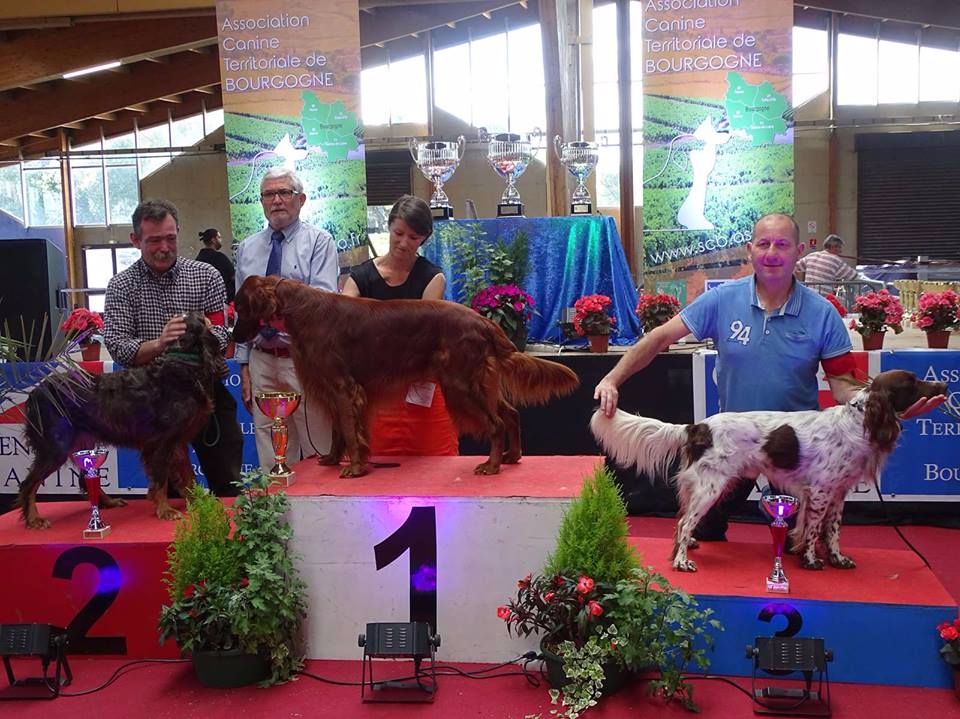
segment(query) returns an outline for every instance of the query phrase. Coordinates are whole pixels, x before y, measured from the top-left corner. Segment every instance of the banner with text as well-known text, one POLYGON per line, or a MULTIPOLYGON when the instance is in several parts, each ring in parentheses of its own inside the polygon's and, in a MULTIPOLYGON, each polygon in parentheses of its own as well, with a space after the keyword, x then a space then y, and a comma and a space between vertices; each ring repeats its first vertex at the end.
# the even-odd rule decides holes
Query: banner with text
POLYGON ((642 5, 644 88, 643 134, 644 138, 643 194, 645 289, 673 293, 685 305, 703 291, 706 279, 738 277, 750 272, 744 246, 750 238, 754 221, 769 212, 794 212, 793 134, 791 104, 793 3, 789 0, 645 0, 642 5))
POLYGON ((269 168, 280 165, 296 171, 304 181, 307 200, 300 218, 331 233, 336 241, 342 264, 353 264, 366 242, 366 182, 360 104, 359 6, 357 0, 329 0, 321 4, 310 0, 293 0, 280 4, 264 3, 259 0, 218 0, 217 13, 232 232, 235 241, 241 241, 266 225, 259 197, 259 181, 269 168), (352 251, 353 257, 344 258, 342 253, 352 251))

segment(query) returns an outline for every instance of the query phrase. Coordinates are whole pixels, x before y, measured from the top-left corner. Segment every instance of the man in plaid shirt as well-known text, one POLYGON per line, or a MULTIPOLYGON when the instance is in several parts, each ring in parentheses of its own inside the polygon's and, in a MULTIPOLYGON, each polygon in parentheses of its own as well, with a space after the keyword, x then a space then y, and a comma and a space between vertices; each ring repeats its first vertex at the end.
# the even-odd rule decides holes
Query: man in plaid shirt
MULTIPOLYGON (((183 312, 202 311, 209 319, 222 351, 229 339, 224 312, 226 293, 222 277, 214 266, 177 256, 177 240, 180 227, 177 209, 172 203, 162 200, 150 200, 140 204, 133 213, 131 241, 141 252, 141 259, 111 279, 106 290, 104 338, 107 349, 115 362, 127 366, 148 364, 159 356, 187 330, 183 312)), ((235 496, 239 490, 231 483, 239 479, 243 440, 236 416, 236 402, 221 381, 214 386, 214 411, 207 425, 192 443, 210 489, 219 496, 235 496)), ((227 374, 226 362, 220 358, 221 378, 227 374)))

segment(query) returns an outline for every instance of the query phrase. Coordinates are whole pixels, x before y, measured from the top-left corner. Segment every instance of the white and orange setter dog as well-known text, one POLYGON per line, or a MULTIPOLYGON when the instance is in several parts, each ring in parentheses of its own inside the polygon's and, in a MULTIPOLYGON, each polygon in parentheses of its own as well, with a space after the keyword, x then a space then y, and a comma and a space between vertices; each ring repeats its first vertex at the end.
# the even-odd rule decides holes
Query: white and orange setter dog
POLYGON ((800 555, 802 567, 820 570, 824 561, 817 556, 817 542, 822 539, 830 565, 841 568, 855 568, 854 560, 840 552, 839 530, 846 493, 860 481, 876 477, 900 434, 898 414, 922 398, 945 394, 946 383, 919 380, 911 371, 890 370, 880 374, 847 403, 821 411, 720 413, 693 425, 676 425, 619 411, 610 419, 599 410, 592 418, 591 429, 611 458, 624 466, 634 465, 649 475, 666 474, 677 456, 682 454, 682 468, 676 477, 680 506, 673 556, 673 567, 682 571, 696 571, 696 564, 687 557, 688 548, 696 545, 691 535, 703 516, 742 477, 764 475, 780 490, 799 498, 801 510, 791 538, 800 555))

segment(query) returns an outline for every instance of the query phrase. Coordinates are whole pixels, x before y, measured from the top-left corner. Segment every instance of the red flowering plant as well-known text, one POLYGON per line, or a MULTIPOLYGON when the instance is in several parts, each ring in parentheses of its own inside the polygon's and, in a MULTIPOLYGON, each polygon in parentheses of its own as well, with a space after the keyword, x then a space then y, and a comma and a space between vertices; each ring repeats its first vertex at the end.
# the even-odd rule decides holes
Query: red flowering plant
POLYGON ((839 313, 841 317, 845 317, 847 314, 847 309, 835 294, 831 293, 827 293, 824 297, 830 302, 839 313))
POLYGON ((168 569, 164 581, 169 591, 169 604, 161 608, 159 623, 161 643, 173 637, 184 654, 237 649, 264 657, 270 673, 262 678, 266 684, 286 681, 303 666, 303 657, 296 651, 302 620, 306 613, 305 586, 296 572, 288 545, 293 533, 285 518, 289 503, 283 491, 268 491, 270 479, 257 469, 244 475, 240 483, 243 491, 233 504, 231 516, 219 499, 197 484, 190 492, 187 515, 178 522, 168 554, 168 569))
POLYGON ((616 322, 616 318, 610 314, 608 310, 612 303, 610 297, 600 294, 582 296, 574 304, 575 314, 573 322, 575 331, 582 336, 608 335, 616 322))
POLYGON ((499 284, 482 288, 472 299, 471 306, 474 310, 498 324, 509 337, 514 338, 526 327, 526 323, 534 314, 534 301, 531 295, 515 284, 499 284))
POLYGON ((851 320, 849 324, 850 329, 854 330, 866 337, 873 333, 886 331, 888 327, 898 334, 903 331, 902 322, 904 311, 899 298, 891 294, 884 288, 883 290, 867 292, 856 297, 853 308, 853 313, 859 313, 859 317, 851 320))
POLYGON ((646 334, 655 328, 664 324, 680 312, 680 302, 675 296, 665 293, 645 293, 640 295, 636 311, 646 334))
POLYGON ((940 636, 944 641, 944 645, 940 648, 940 652, 946 662, 951 665, 954 669, 960 671, 960 617, 951 621, 946 621, 936 626, 940 636))
POLYGON ((950 289, 940 292, 921 292, 918 299, 918 308, 911 316, 911 320, 922 330, 927 332, 949 330, 960 327, 960 294, 950 289))
POLYGON ((68 340, 80 342, 89 342, 104 326, 104 322, 99 312, 77 307, 61 323, 60 328, 65 334, 68 340))

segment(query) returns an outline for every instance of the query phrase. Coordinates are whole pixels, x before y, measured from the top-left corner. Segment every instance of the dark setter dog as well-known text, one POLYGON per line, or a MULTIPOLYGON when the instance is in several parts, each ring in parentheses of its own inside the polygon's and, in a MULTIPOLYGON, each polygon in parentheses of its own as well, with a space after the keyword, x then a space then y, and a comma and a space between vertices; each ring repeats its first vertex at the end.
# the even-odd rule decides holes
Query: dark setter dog
MULTIPOLYGON (((40 482, 64 464, 71 452, 103 443, 139 449, 150 483, 148 498, 154 503, 159 519, 173 519, 179 515, 166 500, 168 483, 173 481, 181 495, 196 480, 189 459, 187 445, 205 425, 212 411, 213 384, 217 379, 217 359, 220 353, 217 338, 208 330, 202 313, 188 313, 186 333, 159 359, 149 364, 100 375, 67 378, 62 375, 51 375, 31 392, 26 403, 26 439, 33 453, 33 463, 20 487, 18 500, 26 525, 32 528, 49 527, 49 521, 37 514, 36 495, 40 482)), ((101 507, 124 506, 125 501, 101 494, 101 507)))
POLYGON ((502 463, 517 463, 521 457, 519 414, 512 404, 538 403, 572 392, 579 383, 576 374, 562 365, 517 352, 499 326, 466 307, 447 301, 409 300, 382 301, 345 297, 313 288, 294 280, 253 276, 246 280, 235 297, 238 320, 234 330, 235 341, 250 341, 264 324, 278 316, 292 339, 291 356, 308 400, 320 403, 334 420, 332 451, 320 458, 322 464, 337 465, 345 452, 350 461, 340 476, 361 476, 368 471, 369 443, 366 409, 391 388, 426 380, 440 383, 448 409, 460 432, 490 438, 490 457, 474 469, 477 474, 496 474, 502 463))
POLYGON ((818 411, 760 411, 716 414, 694 425, 675 425, 618 411, 612 419, 597 411, 591 422, 592 431, 614 461, 652 475, 667 472, 676 456, 682 456, 682 469, 676 477, 680 506, 672 566, 680 571, 696 571, 696 564, 686 556, 688 548, 696 545, 691 535, 702 517, 742 477, 755 477, 762 472, 776 487, 800 500, 800 511, 792 539, 805 568, 822 569, 824 561, 816 555, 821 540, 831 566, 853 569, 855 561, 840 552, 839 531, 846 494, 860 481, 871 481, 881 470, 901 431, 898 415, 920 399, 946 394, 946 383, 921 380, 906 370, 890 370, 883 372, 845 404, 818 411))

